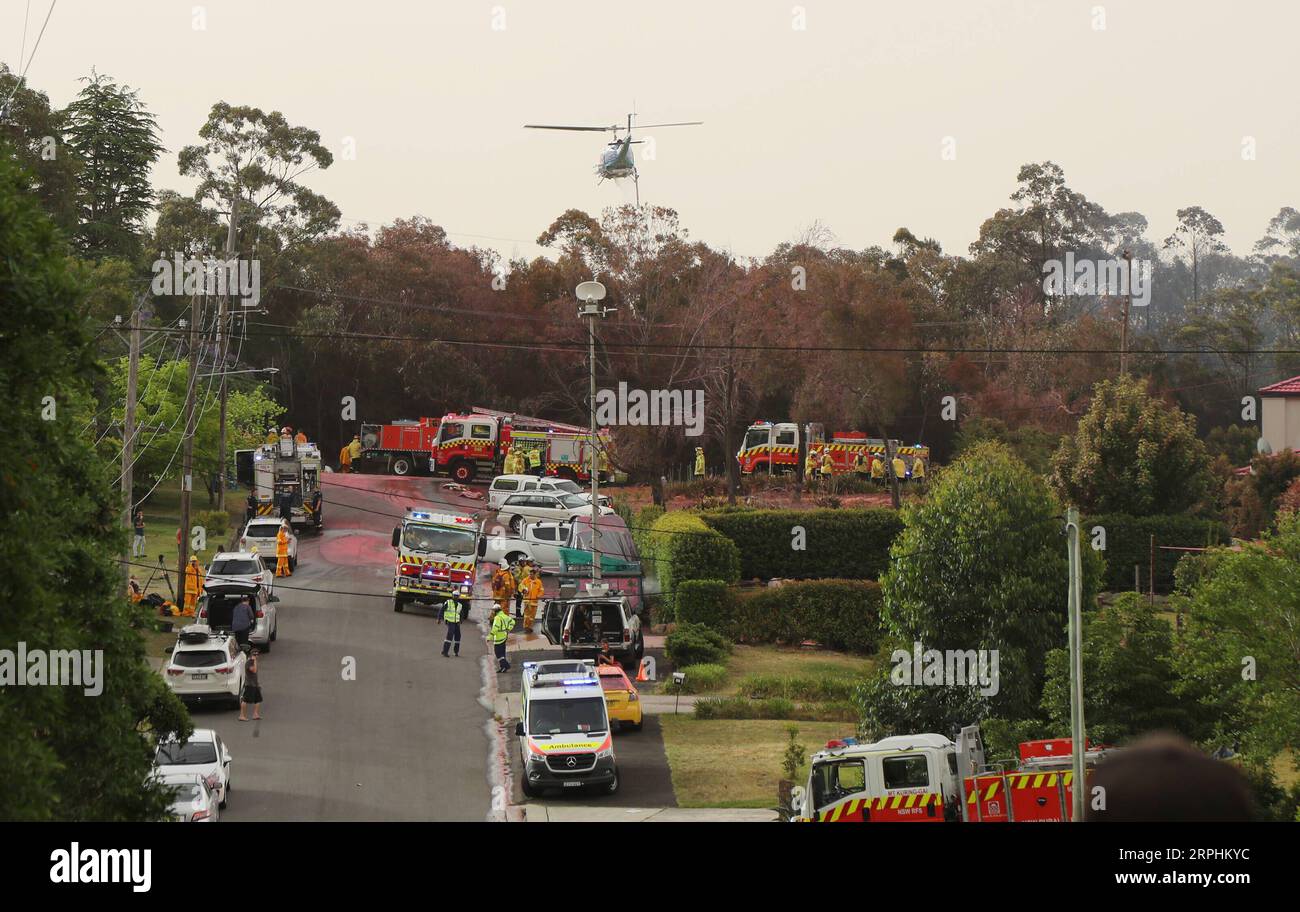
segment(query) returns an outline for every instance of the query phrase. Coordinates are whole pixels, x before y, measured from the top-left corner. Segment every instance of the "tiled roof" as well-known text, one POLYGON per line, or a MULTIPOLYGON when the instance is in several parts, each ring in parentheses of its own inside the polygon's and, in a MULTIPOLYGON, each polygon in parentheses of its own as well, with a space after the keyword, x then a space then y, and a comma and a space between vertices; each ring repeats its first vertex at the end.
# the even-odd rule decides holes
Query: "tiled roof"
POLYGON ((1263 394, 1292 395, 1300 395, 1300 376, 1296 376, 1262 388, 1258 391, 1263 394))

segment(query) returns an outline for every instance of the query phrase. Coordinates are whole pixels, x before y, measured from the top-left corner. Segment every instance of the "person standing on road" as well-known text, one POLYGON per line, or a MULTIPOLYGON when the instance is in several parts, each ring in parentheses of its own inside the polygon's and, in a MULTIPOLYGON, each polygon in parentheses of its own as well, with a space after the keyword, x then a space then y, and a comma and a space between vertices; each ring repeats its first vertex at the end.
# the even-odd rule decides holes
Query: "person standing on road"
POLYGON ((285 526, 281 525, 276 539, 277 543, 276 547, 277 563, 275 577, 292 576, 289 559, 289 536, 285 526))
POLYGON ((706 473, 706 465, 704 449, 701 447, 695 447, 694 477, 699 478, 703 478, 706 473))
POLYGON ((509 603, 516 590, 516 581, 508 568, 500 565, 493 575, 491 582, 492 596, 498 607, 504 611, 509 611, 509 603))
POLYGON ((517 617, 522 617, 523 586, 527 573, 526 562, 522 560, 510 566, 510 572, 514 582, 513 590, 514 602, 514 612, 517 617))
POLYGON ((351 471, 357 471, 357 464, 362 455, 362 445, 359 434, 355 434, 352 440, 348 445, 349 453, 351 458, 350 461, 351 471))
POLYGON ((542 597, 544 589, 537 566, 533 565, 530 569, 528 575, 523 582, 523 595, 524 603, 523 628, 525 633, 533 633, 533 625, 537 612, 539 599, 542 597))
POLYGON ((254 618, 252 607, 247 596, 244 596, 235 606, 232 613, 232 630, 237 642, 241 646, 248 644, 254 618))
POLYGON ((884 460, 880 457, 873 457, 870 469, 870 474, 873 482, 879 485, 883 485, 885 478, 885 465, 884 460))
POLYGON ((458 658, 461 640, 461 622, 464 615, 462 602, 448 598, 444 604, 443 618, 446 628, 446 634, 441 652, 443 657, 448 657, 449 648, 454 648, 454 655, 458 658))
POLYGON ((254 648, 250 653, 246 668, 244 689, 241 697, 239 721, 248 721, 247 712, 247 707, 252 704, 253 710, 252 720, 256 721, 261 720, 260 706, 263 701, 258 675, 258 663, 259 651, 254 648))
POLYGON ((506 656, 508 635, 515 625, 515 620, 508 612, 503 610, 498 606, 494 606, 489 636, 492 642, 495 656, 498 662, 498 674, 509 672, 510 664, 506 656))
POLYGON ((145 557, 145 520, 142 510, 137 509, 134 514, 133 519, 133 534, 132 557, 145 557))

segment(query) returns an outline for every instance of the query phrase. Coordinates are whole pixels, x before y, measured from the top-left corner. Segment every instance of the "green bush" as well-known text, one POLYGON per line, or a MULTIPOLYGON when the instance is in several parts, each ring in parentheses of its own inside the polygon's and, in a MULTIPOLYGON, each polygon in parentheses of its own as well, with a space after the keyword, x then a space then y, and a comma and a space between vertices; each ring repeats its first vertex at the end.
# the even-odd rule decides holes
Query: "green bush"
POLYGON ((878 647, 882 633, 880 617, 881 595, 879 585, 871 581, 851 580, 817 580, 770 587, 751 595, 743 594, 734 597, 730 631, 736 639, 746 642, 780 642, 795 643, 813 640, 826 647, 860 653, 873 653, 878 647))
POLYGON ((752 719, 830 721, 856 723, 858 717, 856 706, 852 702, 798 703, 783 697, 774 697, 758 700, 741 697, 702 698, 696 702, 694 707, 696 719, 752 719))
POLYGON ((735 544, 722 534, 709 528, 698 515, 681 511, 667 512, 654 522, 650 536, 654 570, 659 582, 666 608, 675 618, 677 586, 685 580, 719 580, 727 584, 739 580, 740 556, 735 544))
POLYGON ((725 665, 712 663, 703 663, 681 667, 676 670, 687 675, 679 689, 673 682, 671 677, 665 678, 661 691, 666 694, 671 695, 678 693, 689 694, 697 694, 717 689, 725 681, 727 670, 725 665))
POLYGON ((733 601, 728 584, 718 580, 684 580, 677 585, 676 618, 679 622, 702 624, 720 631, 729 629, 731 620, 731 608, 733 601))
POLYGON ((1085 546, 1091 545, 1093 527, 1104 527, 1106 548, 1102 553, 1106 561, 1106 573, 1102 588, 1109 591, 1132 591, 1134 582, 1134 566, 1139 565, 1143 592, 1147 590, 1151 555, 1151 535, 1155 536, 1156 589, 1157 593, 1168 593, 1174 589, 1174 571, 1180 559, 1186 552, 1160 550, 1160 546, 1197 547, 1225 544, 1229 541, 1228 529, 1222 523, 1183 515, 1132 516, 1123 514, 1106 514, 1083 518, 1081 525, 1081 538, 1085 546))
POLYGON ((194 514, 191 524, 193 526, 201 526, 206 530, 206 534, 214 547, 220 547, 216 540, 226 535, 229 530, 230 514, 220 510, 207 510, 205 511, 198 511, 194 514))
POLYGON ((700 514, 703 521, 735 543, 741 555, 740 578, 851 579, 876 579, 888 566, 890 544, 903 527, 899 514, 891 509, 819 509, 815 510, 771 510, 700 514), (804 550, 795 550, 794 527, 804 529, 804 550))
POLYGON ((676 626, 665 640, 665 654, 676 668, 701 664, 725 664, 731 650, 731 644, 718 632, 700 624, 683 623, 676 626))
POLYGON ((629 526, 643 562, 646 566, 650 565, 654 557, 650 533, 655 522, 664 515, 665 511, 663 507, 651 504, 640 509, 637 513, 634 522, 630 522, 629 526))

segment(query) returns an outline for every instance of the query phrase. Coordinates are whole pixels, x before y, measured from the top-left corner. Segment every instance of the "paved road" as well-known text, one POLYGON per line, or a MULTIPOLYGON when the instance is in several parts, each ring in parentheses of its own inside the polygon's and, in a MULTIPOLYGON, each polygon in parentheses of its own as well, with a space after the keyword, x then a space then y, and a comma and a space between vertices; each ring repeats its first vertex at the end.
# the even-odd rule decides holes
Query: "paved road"
MULTIPOLYGON (((271 653, 263 657, 260 677, 266 699, 263 722, 238 722, 233 710, 197 708, 193 713, 196 726, 215 728, 228 743, 234 758, 233 787, 224 820, 485 820, 490 810, 488 714, 479 701, 484 643, 477 623, 465 624, 461 659, 442 659, 438 653, 445 630, 428 609, 412 607, 400 614, 393 612, 390 599, 392 564, 391 531, 406 506, 436 500, 482 509, 473 501, 452 499, 431 479, 336 474, 325 481, 325 533, 301 538, 298 572, 278 585, 279 635, 271 653), (344 660, 355 660, 356 680, 343 680, 344 660)), ((478 602, 470 620, 484 617, 478 602)))

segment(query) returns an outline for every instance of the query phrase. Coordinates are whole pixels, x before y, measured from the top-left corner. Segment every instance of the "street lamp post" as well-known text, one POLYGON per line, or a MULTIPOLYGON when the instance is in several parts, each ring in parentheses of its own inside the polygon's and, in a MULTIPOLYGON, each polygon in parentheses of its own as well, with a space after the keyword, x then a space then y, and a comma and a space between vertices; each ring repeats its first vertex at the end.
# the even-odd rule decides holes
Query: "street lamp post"
POLYGON ((575 290, 579 302, 578 317, 588 319, 589 341, 589 402, 591 442, 590 447, 590 470, 592 485, 592 521, 591 538, 593 582, 599 583, 601 576, 600 553, 598 543, 599 485, 598 440, 597 433, 596 412, 595 324, 597 317, 603 317, 607 311, 600 303, 606 295, 606 288, 599 282, 593 280, 580 283, 575 290))

